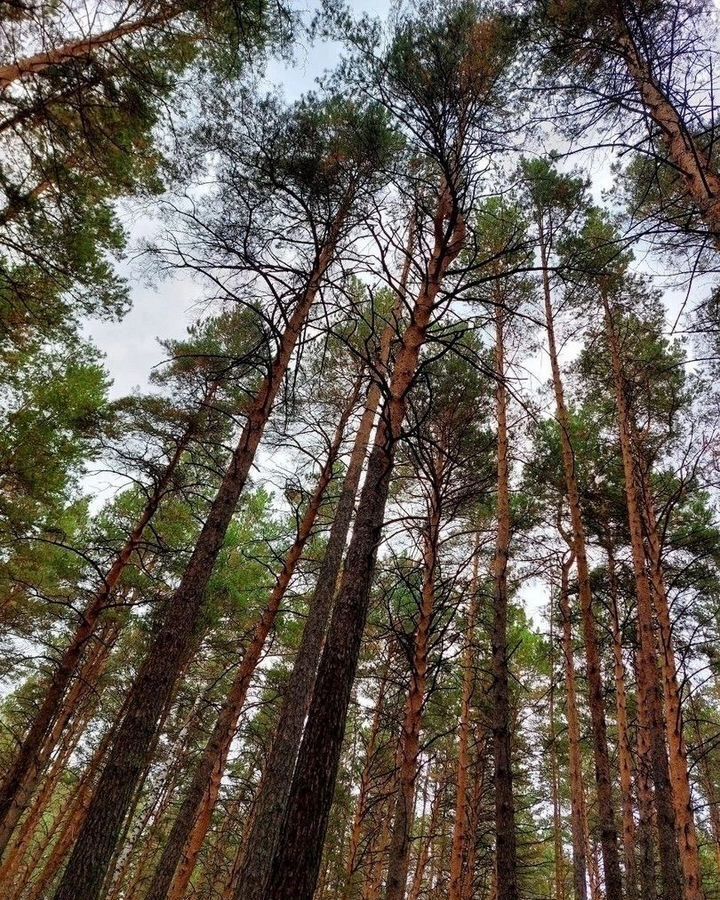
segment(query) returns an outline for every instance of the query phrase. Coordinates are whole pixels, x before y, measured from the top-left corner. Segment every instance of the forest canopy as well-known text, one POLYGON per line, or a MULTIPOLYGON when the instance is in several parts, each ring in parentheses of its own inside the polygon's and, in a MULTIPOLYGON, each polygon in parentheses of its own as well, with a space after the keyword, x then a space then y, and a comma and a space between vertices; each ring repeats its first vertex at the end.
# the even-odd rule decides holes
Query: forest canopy
POLYGON ((0 0, 0 898, 29 900, 714 900, 720 893, 720 162, 718 151, 718 5, 710 0, 288 0, 0 0), (140 347, 157 321, 162 323, 152 360, 140 347))

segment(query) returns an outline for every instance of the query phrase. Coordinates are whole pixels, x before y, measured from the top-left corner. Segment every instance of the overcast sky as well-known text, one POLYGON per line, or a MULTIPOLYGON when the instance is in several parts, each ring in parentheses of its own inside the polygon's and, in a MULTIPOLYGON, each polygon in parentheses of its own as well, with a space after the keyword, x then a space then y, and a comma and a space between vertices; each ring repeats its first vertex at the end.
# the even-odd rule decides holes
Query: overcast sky
MULTIPOLYGON (((149 285, 141 262, 134 260, 140 240, 149 234, 141 213, 126 210, 123 206, 121 213, 130 234, 128 258, 117 267, 130 284, 133 308, 120 323, 88 321, 85 331, 105 355, 107 368, 113 381, 112 396, 121 396, 146 385, 150 372, 163 358, 163 353, 157 342, 158 338, 182 337, 187 327, 201 311, 202 287, 187 277, 164 280, 154 287, 149 285)), ((292 101, 314 86, 316 79, 339 61, 341 46, 331 41, 308 46, 301 43, 296 49, 294 65, 290 66, 273 60, 268 67, 268 83, 280 87, 288 100, 292 101)), ((354 11, 384 16, 389 8, 388 0, 350 0, 354 11)), ((318 4, 296 0, 293 5, 309 21, 318 4)))

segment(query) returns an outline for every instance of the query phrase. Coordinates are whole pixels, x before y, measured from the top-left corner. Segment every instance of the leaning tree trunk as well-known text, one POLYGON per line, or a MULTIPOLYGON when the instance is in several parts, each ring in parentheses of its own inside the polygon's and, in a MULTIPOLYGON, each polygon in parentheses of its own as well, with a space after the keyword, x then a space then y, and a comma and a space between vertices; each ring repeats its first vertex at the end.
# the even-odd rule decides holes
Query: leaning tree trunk
POLYGON ((471 579, 469 589, 470 594, 462 662, 462 673, 463 679, 461 715, 459 729, 455 814, 451 850, 450 877, 448 899, 453 900, 463 900, 462 889, 466 870, 469 817, 468 804, 468 782, 471 763, 470 756, 470 740, 472 705, 475 681, 475 627, 477 618, 479 601, 479 541, 476 535, 474 548, 471 579))
POLYGON ((601 298, 604 307, 606 334, 611 355, 619 434, 625 481, 625 490, 637 599, 637 622, 639 635, 638 672, 638 710, 639 732, 638 739, 640 766, 651 764, 657 820, 660 864, 663 881, 663 896, 668 900, 683 896, 683 887, 676 835, 676 825, 664 732, 659 683, 651 588, 647 572, 639 494, 636 482, 637 470, 634 454, 630 413, 627 401, 620 343, 613 320, 612 310, 607 296, 602 291, 601 298))
POLYGON ((398 751, 398 792, 388 861, 385 900, 403 900, 406 890, 410 858, 411 835, 414 820, 415 796, 423 712, 427 688, 429 644, 435 599, 435 583, 441 511, 440 500, 436 489, 428 514, 423 542, 423 580, 419 620, 415 635, 411 675, 398 751))
POLYGON ((146 504, 132 531, 82 615, 82 619, 54 670, 41 705, 4 779, 0 792, 0 854, 4 851, 18 822, 35 790, 42 775, 43 765, 55 747, 59 734, 53 735, 54 726, 62 712, 67 689, 83 658, 88 643, 95 632, 99 620, 111 600, 114 590, 140 544, 147 527, 155 515, 172 482, 182 457, 198 429, 198 421, 194 418, 178 440, 175 451, 154 486, 146 504))
POLYGON ((314 690, 318 664, 330 620, 361 477, 382 393, 382 388, 405 299, 414 235, 411 223, 400 286, 394 309, 382 333, 377 358, 373 367, 373 377, 349 462, 303 633, 264 770, 236 869, 238 900, 260 900, 269 875, 277 841, 285 814, 303 728, 314 690))
POLYGON ((565 398, 556 343, 548 264, 548 243, 544 232, 542 215, 538 215, 538 223, 546 323, 557 419, 560 431, 563 468, 572 528, 573 548, 575 553, 585 652, 598 805, 600 836, 607 900, 623 900, 616 821, 612 793, 612 779, 605 713, 599 637, 594 613, 587 553, 586 531, 582 518, 580 498, 574 454, 570 434, 570 418, 565 398))
MULTIPOLYGON (((259 896, 276 900, 311 900, 314 892, 339 763, 348 706, 367 615, 377 549, 381 535, 395 453, 406 411, 406 397, 414 382, 419 358, 447 269, 465 244, 464 220, 449 186, 443 185, 434 217, 434 244, 408 326, 404 331, 395 359, 394 371, 369 462, 339 591, 317 674, 313 697, 291 787, 284 825, 277 845, 269 883, 264 879, 259 896)), ((253 844, 248 853, 255 853, 259 848, 253 844)), ((238 897, 248 896, 241 890, 238 897)))
POLYGON ((518 900, 516 828, 512 776, 512 745, 509 664, 509 655, 507 638, 509 602, 507 576, 511 537, 511 521, 509 471, 508 400, 506 380, 504 331, 505 327, 505 313, 503 305, 499 301, 495 306, 495 363, 497 438, 497 531, 495 557, 493 565, 494 585, 494 606, 491 633, 492 663, 492 718, 495 796, 496 882, 497 900, 518 900))
MULTIPOLYGON (((654 74, 650 64, 635 40, 623 12, 624 0, 614 0, 610 5, 613 25, 618 48, 649 117, 658 129, 672 165, 682 177, 688 194, 711 232, 715 244, 720 250, 720 175, 706 151, 701 148, 669 96, 654 74)), ((696 887, 692 887, 690 896, 695 896, 696 887)))
POLYGON ((363 378, 362 373, 356 380, 349 398, 342 412, 314 490, 298 528, 295 539, 287 554, 281 571, 233 681, 212 733, 192 777, 189 787, 167 838, 145 900, 181 900, 191 877, 201 848, 210 826, 230 748, 252 679, 288 588, 310 537, 332 476, 334 467, 341 449, 346 427, 358 400, 363 378))
POLYGON ((168 3, 158 13, 145 15, 113 27, 93 36, 72 41, 50 50, 40 52, 0 67, 0 92, 4 92, 16 81, 33 75, 42 74, 55 67, 77 60, 90 58, 98 51, 124 38, 149 28, 163 24, 178 15, 183 10, 180 3, 168 3))
POLYGON ((289 365, 302 328, 320 288, 321 281, 335 254, 336 245, 347 215, 347 207, 343 206, 337 214, 323 247, 319 249, 307 285, 298 296, 282 336, 277 354, 268 373, 247 412, 247 421, 179 586, 168 605, 166 616, 131 689, 127 712, 114 739, 108 760, 90 805, 88 815, 54 900, 96 900, 100 893, 135 788, 149 760, 159 720, 183 668, 191 655, 203 609, 205 592, 224 539, 252 466, 258 446, 289 365))
POLYGON ((572 848, 573 852, 573 880, 575 900, 587 900, 587 865, 585 837, 585 798, 582 771, 582 756, 576 685, 571 611, 569 589, 569 574, 575 560, 575 556, 572 551, 567 560, 563 560, 561 569, 560 608, 563 630, 563 652, 565 660, 565 669, 567 700, 567 720, 569 744, 569 752, 572 848))

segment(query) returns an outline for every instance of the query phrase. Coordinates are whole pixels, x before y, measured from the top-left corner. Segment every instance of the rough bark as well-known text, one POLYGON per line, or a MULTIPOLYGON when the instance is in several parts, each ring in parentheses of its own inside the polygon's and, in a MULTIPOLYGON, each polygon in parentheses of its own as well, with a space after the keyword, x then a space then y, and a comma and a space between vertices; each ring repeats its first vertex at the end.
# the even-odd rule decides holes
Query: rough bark
POLYGON ((434 241, 410 321, 404 331, 395 359, 394 371, 370 458, 340 587, 317 674, 314 693, 292 783, 284 825, 278 841, 270 881, 263 883, 257 896, 279 900, 311 900, 316 882, 338 768, 349 700, 367 614, 377 549, 380 540, 395 452, 406 411, 406 398, 415 378, 420 354, 446 271, 465 243, 465 223, 447 184, 442 189, 434 219, 434 241))
POLYGON ((594 613, 587 553, 586 531, 583 523, 574 454, 570 434, 570 418, 565 398, 556 342, 548 263, 548 242, 544 231, 542 214, 538 219, 545 314, 557 419, 560 431, 563 468, 573 537, 584 640, 597 794, 600 836, 607 900, 622 900, 622 883, 618 847, 617 827, 612 794, 612 780, 605 713, 599 637, 594 613))
POLYGON ((500 302, 495 305, 495 361, 497 440, 497 530, 495 556, 493 565, 494 587, 494 607, 491 634, 492 668, 492 716, 495 798, 496 880, 497 900, 517 900, 518 896, 515 808, 513 792, 511 713, 509 686, 509 655, 507 639, 509 597, 507 579, 511 537, 511 520, 509 471, 508 400, 505 360, 505 311, 500 302))
POLYGON ((334 256, 336 244, 348 212, 344 205, 336 215, 324 245, 318 252, 306 286, 296 299, 270 370, 247 411, 247 421, 178 588, 168 605, 166 616, 131 689, 128 709, 115 738, 84 824, 54 900, 97 900, 135 788, 149 759, 159 720, 183 668, 192 653, 207 585, 253 463, 258 446, 289 365, 302 328, 319 290, 322 279, 334 256))
POLYGON ((663 883, 663 896, 668 900, 682 896, 683 889, 676 834, 676 825, 664 732, 659 683, 651 588, 647 571, 639 493, 636 481, 637 473, 634 455, 630 414, 626 398, 620 342, 615 330, 611 306, 606 294, 602 293, 606 332, 611 354, 619 433, 625 481, 625 490, 637 599, 637 621, 639 636, 639 651, 637 660, 639 713, 638 753, 641 765, 651 768, 657 819, 660 865, 663 883))
POLYGON ((285 814, 304 723, 312 700, 318 666, 339 583, 342 564, 362 473, 382 394, 382 388, 405 297, 413 240, 413 225, 409 230, 407 253, 400 282, 400 289, 392 315, 383 331, 364 413, 361 419, 327 544, 300 645, 288 686, 259 789, 251 821, 236 870, 238 900, 259 900, 269 875, 276 844, 285 814))
POLYGON ((348 422, 357 402, 363 379, 361 374, 357 379, 347 403, 342 411, 314 490, 297 530, 296 537, 285 558, 283 566, 245 652, 211 735, 201 757, 169 834, 146 896, 146 900, 181 900, 191 877, 200 851, 211 823, 231 745, 250 685, 284 598, 311 534, 331 480, 348 422))

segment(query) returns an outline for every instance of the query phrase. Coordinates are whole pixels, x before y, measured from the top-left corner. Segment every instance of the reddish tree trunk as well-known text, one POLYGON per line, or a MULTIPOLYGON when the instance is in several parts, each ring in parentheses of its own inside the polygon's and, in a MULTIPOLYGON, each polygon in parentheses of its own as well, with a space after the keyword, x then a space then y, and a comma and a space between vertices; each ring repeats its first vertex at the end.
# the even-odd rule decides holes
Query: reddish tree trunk
POLYGON ((411 676, 398 751, 398 794, 389 855, 385 899, 390 900, 401 900, 405 897, 410 859, 410 845, 414 820, 415 796, 423 712, 426 699, 429 646, 435 599, 435 583, 441 511, 439 498, 436 494, 429 510, 423 541, 423 580, 420 613, 415 636, 411 676))
POLYGON ((461 715, 459 729, 455 816, 451 852, 449 900, 463 900, 462 888, 467 865, 469 812, 468 807, 468 785, 471 762, 470 755, 471 711, 475 680, 475 627, 478 609, 479 573, 479 545, 476 537, 474 550, 472 576, 469 588, 470 595, 462 663, 463 682, 461 715))
POLYGON ((182 900, 210 825, 231 745, 250 685, 283 600, 313 529, 324 498, 332 478, 334 466, 340 452, 347 423, 357 403, 363 379, 360 375, 342 412, 312 496, 298 528, 295 540, 287 554, 281 571, 242 660, 209 740, 204 750, 165 844, 162 854, 146 896, 146 900, 182 900))
POLYGON ((618 420, 618 425, 623 463, 627 509, 637 596, 637 620, 639 635, 638 673, 639 731, 638 741, 640 764, 652 769, 660 856, 660 865, 663 878, 663 896, 668 900, 682 896, 682 878, 679 863, 675 819, 664 734, 658 679, 658 672, 651 591, 646 566, 642 521, 637 487, 630 418, 625 392, 621 348, 614 326, 611 307, 607 298, 603 292, 602 299, 605 315, 606 332, 611 354, 618 420))
POLYGON ((493 706, 492 721, 494 756, 496 867, 497 900, 517 900, 518 896, 515 808, 512 779, 512 745, 508 647, 507 638, 509 599, 507 581, 507 573, 510 550, 511 528, 509 469, 509 443, 507 419, 508 398, 506 380, 504 335, 505 313, 502 303, 498 302, 495 307, 495 365, 497 433, 497 532, 495 557, 493 566, 494 584, 494 615, 491 633, 492 663, 492 694, 493 706))
POLYGON ((580 497, 570 430, 570 418, 565 397, 556 343, 548 263, 548 248, 541 215, 538 221, 548 344, 556 406, 556 415, 560 431, 562 458, 575 553, 585 652, 598 804, 598 815, 607 900, 622 900, 622 883, 618 847, 616 822, 612 793, 612 781, 604 703, 604 694, 601 668, 600 645, 594 613, 587 554, 585 527, 582 518, 580 497))
MULTIPOLYGON (((673 166, 682 177, 689 196, 695 204, 713 236, 716 246, 720 248, 720 176, 706 152, 699 147, 693 135, 668 95, 655 76, 649 63, 634 38, 625 17, 624 0, 613 0, 610 7, 618 48, 648 114, 659 130, 673 166)), ((696 889, 694 884, 688 886, 692 896, 696 889)))
POLYGON ((178 15, 182 10, 181 4, 167 2, 164 9, 153 15, 145 15, 115 26, 99 34, 69 42, 51 50, 41 52, 0 67, 0 92, 5 91, 15 82, 29 76, 43 73, 48 69, 71 61, 90 57, 99 50, 123 38, 152 27, 163 24, 178 15))
POLYGON ((84 611, 82 619, 54 670, 41 705, 0 788, 0 854, 4 850, 42 775, 43 766, 53 749, 62 730, 53 727, 63 716, 63 699, 83 657, 88 642, 94 634, 100 617, 107 607, 116 587, 142 540, 145 530, 157 511, 171 484, 182 457, 197 429, 197 421, 193 421, 178 441, 176 449, 161 476, 157 481, 135 526, 105 577, 102 584, 84 611))
POLYGON ((288 368, 302 328, 319 290, 322 279, 335 254, 336 245, 347 215, 347 207, 342 207, 335 217, 325 244, 318 252, 308 283, 297 299, 282 336, 279 349, 269 372, 247 412, 247 421, 178 589, 167 606, 167 614, 131 690, 127 712, 119 727, 84 824, 54 900, 97 900, 135 789, 149 760, 159 721, 194 645, 207 585, 253 463, 258 446, 288 368))
POLYGON ((412 224, 409 230, 407 254, 394 311, 382 334, 373 378, 349 463, 303 634, 255 803, 253 817, 248 829, 236 870, 237 884, 237 900, 259 900, 269 877, 276 845, 285 815, 304 724, 312 699, 318 667, 339 583, 341 568, 363 468, 382 393, 382 387, 390 358, 391 348, 403 306, 414 238, 412 224))
MULTIPOLYGON (((608 538, 605 544, 608 562, 609 589, 614 661, 614 670, 618 735, 618 752, 622 806, 623 842, 626 874, 625 883, 628 900, 638 900, 638 880, 633 795, 633 761, 627 699, 626 677, 618 601, 618 584, 615 558, 612 544, 608 538)), ((606 530, 609 536, 609 525, 606 530)))
POLYGON ((585 830, 586 811, 582 769, 582 750, 580 740, 580 726, 578 713, 571 611, 569 589, 569 574, 575 558, 572 552, 567 560, 563 560, 561 572, 560 606, 563 629, 563 651, 565 659, 565 670, 567 697, 567 722, 568 726, 571 799, 571 825, 573 856, 573 880, 575 900, 587 900, 587 864, 585 830))
MULTIPOLYGON (((434 243, 409 323, 404 332, 395 359, 394 371, 368 466, 340 588, 316 677, 315 688, 290 793, 284 826, 277 844, 270 882, 262 883, 258 896, 280 900, 310 900, 315 887, 338 768, 348 706, 366 620, 377 549, 381 535, 396 446, 405 416, 407 394, 415 379, 419 358, 447 269, 465 244, 465 225, 450 188, 443 186, 434 218, 434 243)), ((238 896, 246 900, 248 895, 243 891, 238 896)), ((252 846, 249 852, 256 853, 259 847, 252 846)))
POLYGON ((686 900, 703 900, 700 860, 688 767, 687 750, 684 736, 681 693, 673 644, 671 618, 662 564, 662 548, 649 477, 641 459, 639 468, 647 542, 654 607, 659 626, 661 672, 663 681, 663 693, 669 764, 680 856, 684 879, 686 900))

